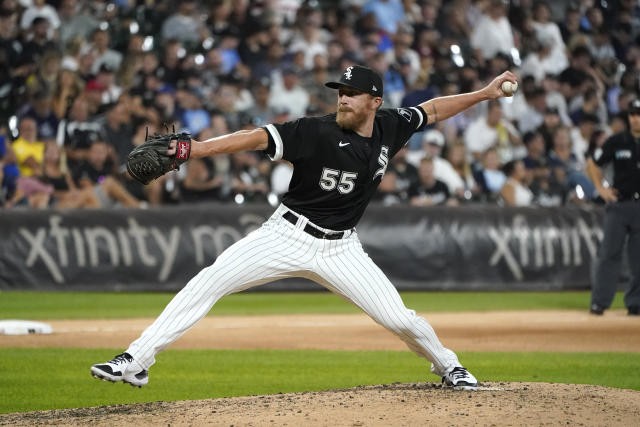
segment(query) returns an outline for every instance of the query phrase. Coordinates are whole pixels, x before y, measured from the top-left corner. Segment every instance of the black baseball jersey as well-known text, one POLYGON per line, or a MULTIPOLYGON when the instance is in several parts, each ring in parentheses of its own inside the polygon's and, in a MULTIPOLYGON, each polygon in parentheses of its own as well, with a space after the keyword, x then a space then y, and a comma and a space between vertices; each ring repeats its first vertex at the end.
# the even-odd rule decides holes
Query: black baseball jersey
POLYGON ((614 173, 614 178, 613 187, 618 190, 619 194, 618 198, 621 200, 637 198, 640 193, 640 140, 633 137, 628 130, 612 136, 607 139, 602 147, 594 152, 593 159, 597 165, 602 166, 612 162, 614 173))
POLYGON ((352 131, 343 129, 338 126, 335 113, 322 117, 303 118, 282 124, 271 124, 264 127, 269 137, 268 147, 265 151, 273 161, 283 159, 293 163, 294 170, 288 191, 283 197, 283 204, 321 227, 337 230, 346 230, 355 226, 363 214, 383 176, 390 160, 406 143, 414 132, 422 130, 427 121, 427 115, 421 107, 383 109, 376 112, 372 137, 363 137, 352 131))

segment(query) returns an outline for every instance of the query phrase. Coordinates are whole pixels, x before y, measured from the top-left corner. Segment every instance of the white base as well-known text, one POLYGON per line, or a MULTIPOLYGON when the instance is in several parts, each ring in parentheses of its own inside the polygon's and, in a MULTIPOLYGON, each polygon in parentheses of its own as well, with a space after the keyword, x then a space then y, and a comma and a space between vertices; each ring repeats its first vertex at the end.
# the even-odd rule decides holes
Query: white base
POLYGON ((52 334, 52 327, 45 323, 33 321, 21 320, 0 320, 0 335, 15 335, 38 334, 52 334))

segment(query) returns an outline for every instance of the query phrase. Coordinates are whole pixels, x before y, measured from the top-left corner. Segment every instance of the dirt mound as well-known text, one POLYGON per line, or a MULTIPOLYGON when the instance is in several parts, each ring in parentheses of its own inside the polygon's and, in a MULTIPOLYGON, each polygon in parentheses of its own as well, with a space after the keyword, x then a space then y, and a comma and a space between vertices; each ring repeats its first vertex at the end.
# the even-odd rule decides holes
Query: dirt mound
POLYGON ((0 425, 24 426, 37 424, 110 426, 119 425, 153 426, 160 425, 198 425, 253 426, 273 425, 292 426, 346 426, 431 425, 587 425, 627 426, 640 418, 640 391, 622 390, 598 386, 538 383, 486 383, 477 391, 458 391, 442 388, 434 383, 413 383, 358 387, 342 390, 173 402, 160 402, 0 415, 0 425))

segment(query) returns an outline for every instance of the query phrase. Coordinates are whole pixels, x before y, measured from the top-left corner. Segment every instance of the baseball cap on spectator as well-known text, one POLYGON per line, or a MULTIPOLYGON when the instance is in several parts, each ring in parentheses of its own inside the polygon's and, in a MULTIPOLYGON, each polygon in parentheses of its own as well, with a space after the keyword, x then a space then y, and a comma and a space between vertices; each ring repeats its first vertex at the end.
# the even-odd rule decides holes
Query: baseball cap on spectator
POLYGON ((270 88, 272 83, 271 78, 267 76, 263 76, 259 78, 258 78, 253 81, 253 87, 257 87, 260 86, 268 88, 270 88))
POLYGON ((545 114, 556 115, 560 114, 557 107, 549 107, 545 110, 545 114))
POLYGON ((403 55, 397 58, 397 63, 400 65, 407 65, 411 63, 409 56, 403 55))
POLYGON ((445 138, 443 134, 439 131, 435 129, 431 129, 424 133, 423 140, 422 138, 423 143, 428 143, 436 145, 440 147, 444 147, 445 143, 445 138))
POLYGON ((325 86, 334 89, 338 89, 343 86, 355 89, 377 97, 383 97, 383 83, 381 77, 374 71, 370 68, 358 65, 347 67, 347 68, 341 76, 339 81, 334 81, 325 83, 325 86))
POLYGON ((99 72, 102 73, 113 73, 114 71, 114 70, 110 65, 106 63, 102 63, 99 68, 99 72))
POLYGON ((640 102, 639 98, 634 100, 630 101, 628 107, 628 114, 640 114, 640 102))
POLYGON ((293 75, 297 76, 301 73, 298 67, 292 64, 287 64, 282 70, 282 75, 293 75))
POLYGON ((597 125, 599 123, 599 119, 598 118, 595 114, 591 113, 583 113, 579 120, 580 125, 581 124, 585 122, 590 122, 597 125))
POLYGON ((165 83, 158 89, 157 94, 168 94, 173 95, 175 94, 175 90, 171 84, 165 83))

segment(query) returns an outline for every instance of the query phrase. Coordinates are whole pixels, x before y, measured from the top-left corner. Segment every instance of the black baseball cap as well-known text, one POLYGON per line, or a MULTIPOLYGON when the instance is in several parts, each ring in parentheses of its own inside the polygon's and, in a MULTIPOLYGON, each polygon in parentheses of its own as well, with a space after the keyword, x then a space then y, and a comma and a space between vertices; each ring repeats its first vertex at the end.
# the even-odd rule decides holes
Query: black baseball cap
POLYGON ((632 114, 630 113, 636 114, 640 113, 640 99, 637 99, 630 101, 628 107, 628 113, 632 114))
POLYGON ((347 67, 345 71, 337 82, 334 81, 325 83, 325 86, 334 89, 338 89, 343 86, 349 87, 377 97, 383 97, 383 83, 381 78, 376 72, 369 68, 357 65, 347 67))

